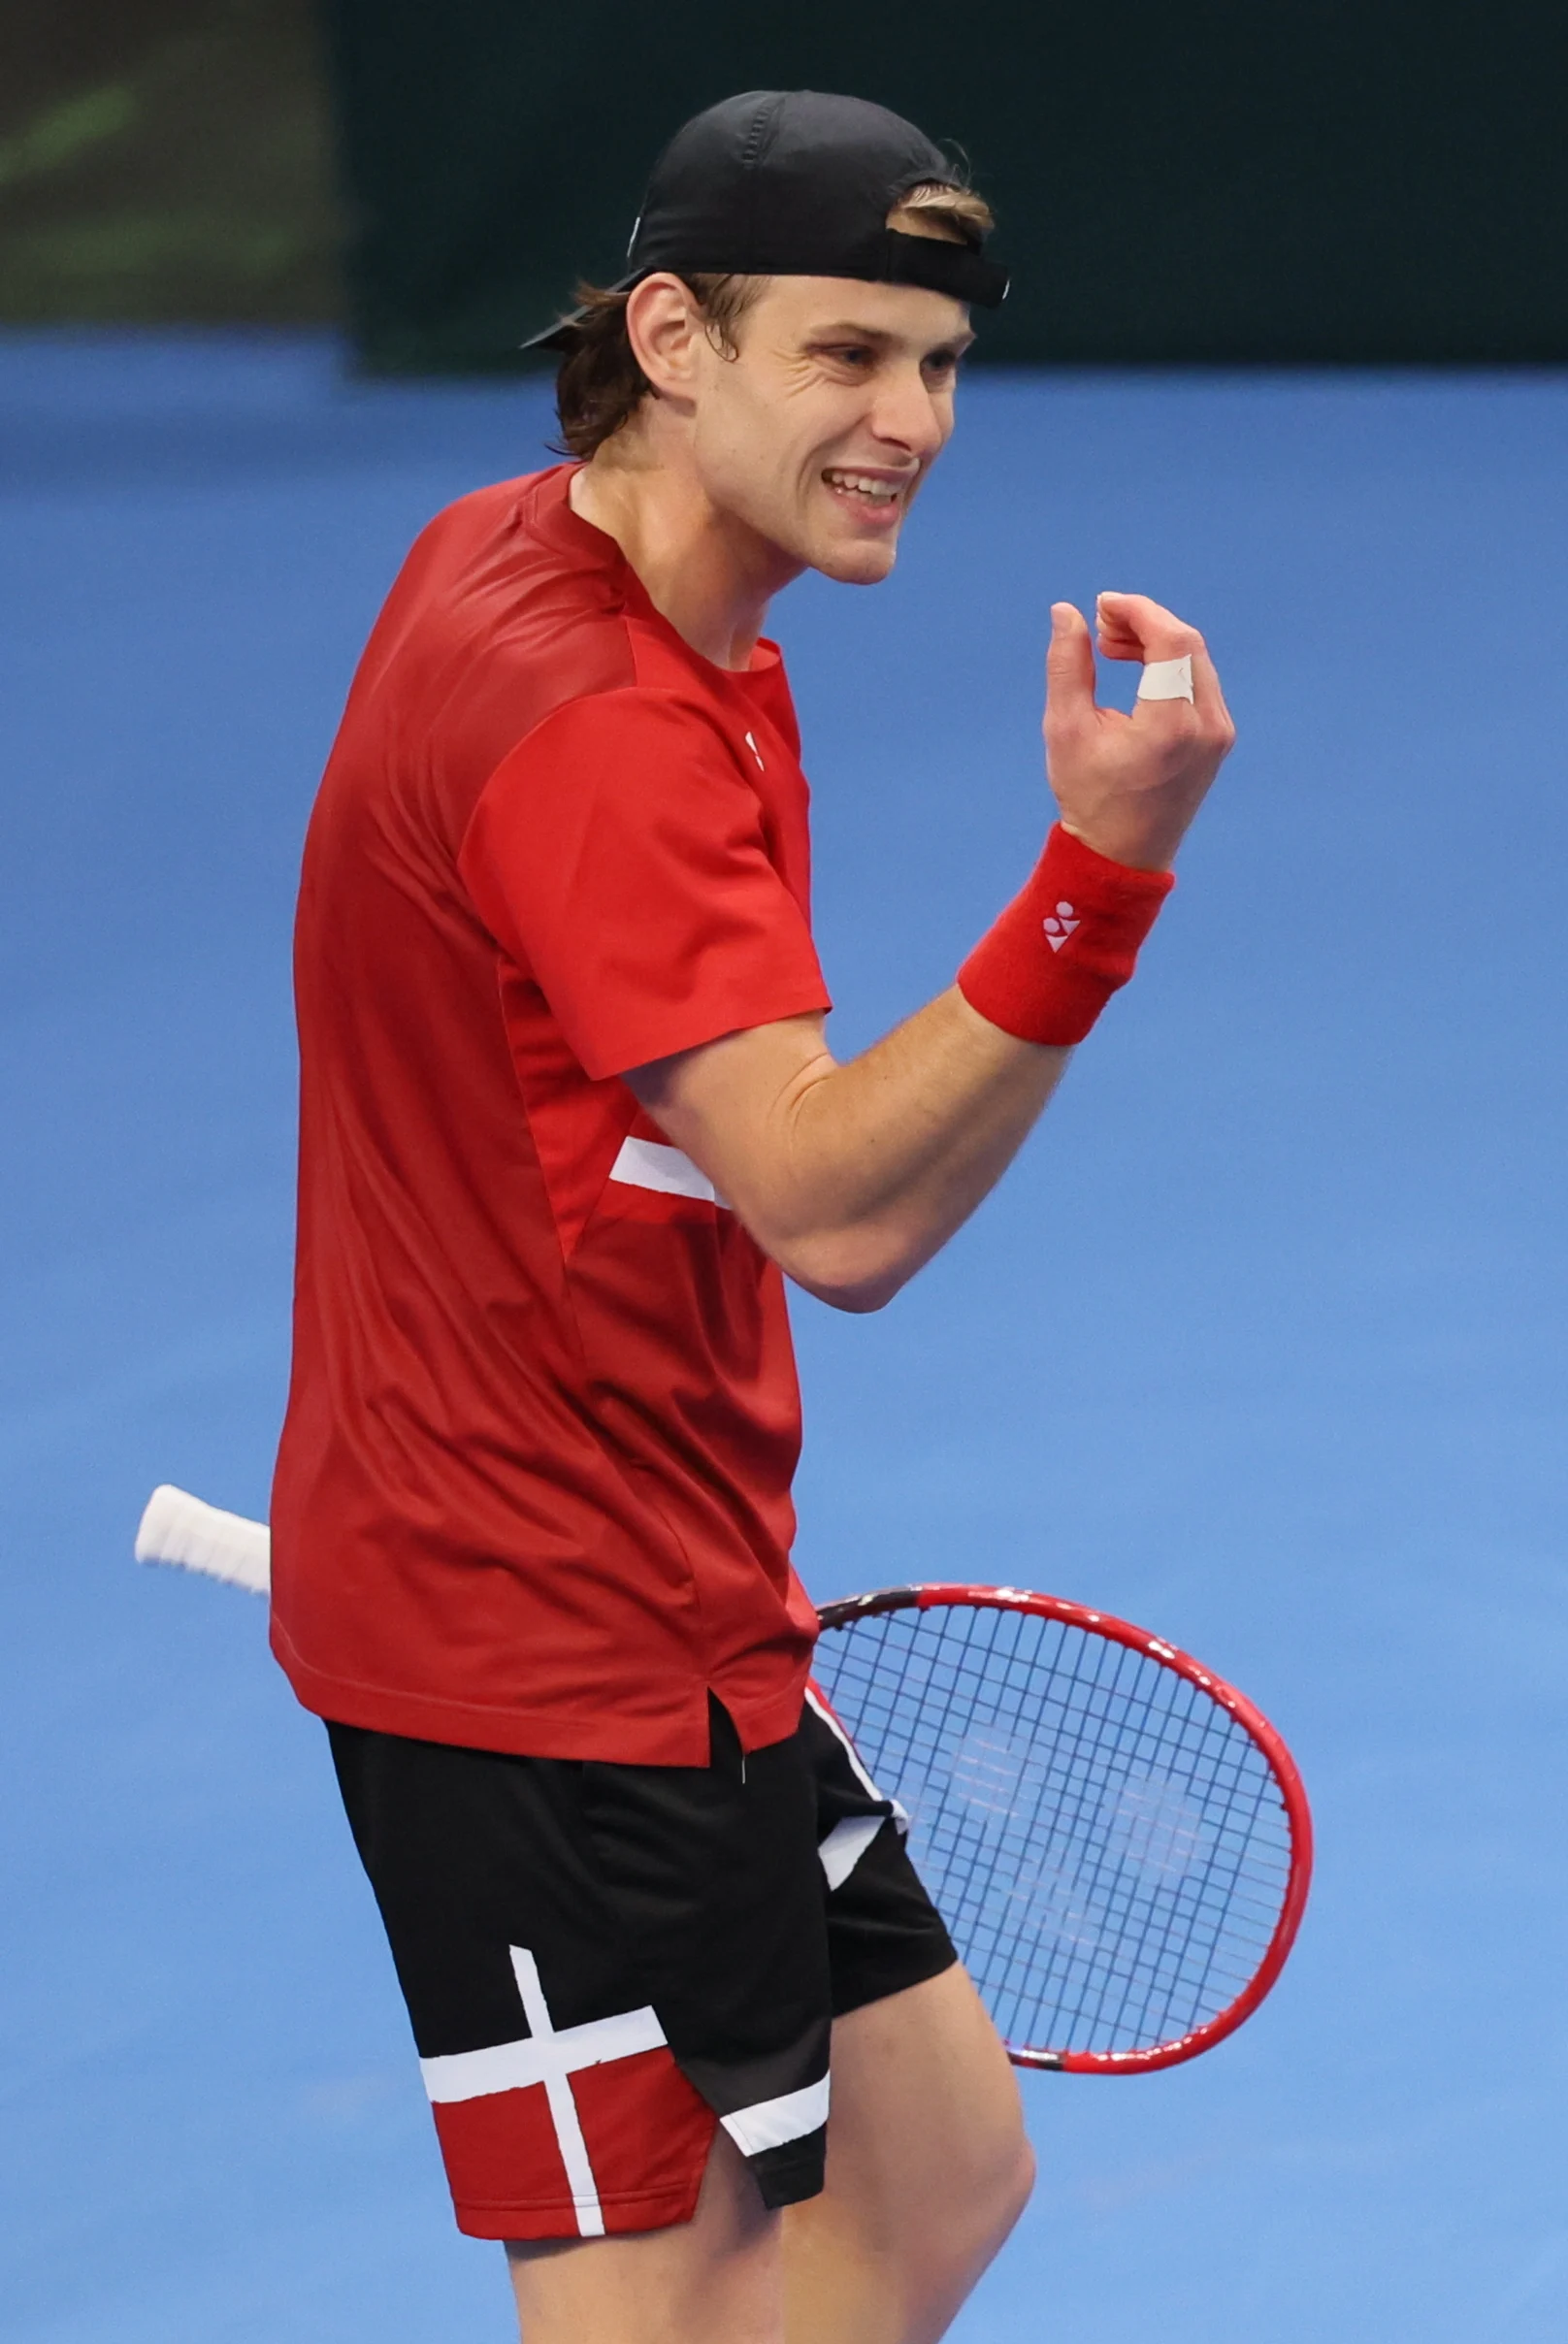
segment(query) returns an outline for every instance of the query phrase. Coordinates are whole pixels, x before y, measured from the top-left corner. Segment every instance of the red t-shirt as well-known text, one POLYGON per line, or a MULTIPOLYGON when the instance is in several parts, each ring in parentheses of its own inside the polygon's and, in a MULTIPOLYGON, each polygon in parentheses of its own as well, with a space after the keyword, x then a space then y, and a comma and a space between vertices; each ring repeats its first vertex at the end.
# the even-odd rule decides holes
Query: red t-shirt
POLYGON ((695 1168, 637 1107, 625 1071, 729 1032, 829 1005, 809 931, 807 798, 786 673, 770 643, 736 674, 704 661, 657 613, 613 541, 571 512, 566 467, 471 495, 437 518, 412 548, 362 659, 309 830, 295 940, 303 1103, 293 1372, 273 1497, 273 1646, 304 1704, 335 1719, 424 1739, 547 1756, 700 1765, 707 1758, 707 1689, 724 1701, 749 1748, 782 1738, 797 1724, 816 1616, 789 1563, 800 1406, 781 1276, 695 1168))

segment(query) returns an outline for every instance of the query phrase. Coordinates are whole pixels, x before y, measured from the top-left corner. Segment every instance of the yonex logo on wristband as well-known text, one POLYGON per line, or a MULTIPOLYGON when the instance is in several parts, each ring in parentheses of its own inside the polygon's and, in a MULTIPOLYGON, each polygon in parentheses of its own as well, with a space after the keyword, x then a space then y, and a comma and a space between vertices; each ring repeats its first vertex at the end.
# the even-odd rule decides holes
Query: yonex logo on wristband
POLYGON ((1151 872, 1118 864, 1081 842, 1059 823, 1054 826, 1032 878, 959 970, 959 988, 973 1009, 1015 1038, 1050 1047, 1071 1047, 1086 1036, 1110 994, 1130 978, 1138 950, 1173 882, 1169 872, 1151 872), (1063 958, 1064 947, 1086 923, 1090 935, 1063 958), (1042 935, 1052 950, 1040 952, 1042 935))

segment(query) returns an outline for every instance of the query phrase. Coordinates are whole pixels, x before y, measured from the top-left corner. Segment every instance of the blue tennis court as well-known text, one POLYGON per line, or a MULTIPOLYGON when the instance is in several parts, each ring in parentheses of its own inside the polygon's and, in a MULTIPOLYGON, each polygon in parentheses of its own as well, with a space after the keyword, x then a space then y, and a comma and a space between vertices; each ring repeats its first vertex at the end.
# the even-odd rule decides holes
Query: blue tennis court
MULTIPOLYGON (((1116 1610, 1186 1645, 1255 1697, 1294 1747, 1316 1806, 1320 1873, 1297 1952, 1262 2014, 1206 2060, 1148 2080, 1026 2079, 1042 2182, 1022 2230, 953 2333, 964 2343, 1547 2344, 1568 2332, 1563 1774, 1568 1748, 1563 879, 1568 830, 1568 382, 1554 376, 976 375, 894 581, 873 595, 803 581, 778 604, 815 790, 818 930, 842 1055, 940 988, 1030 864, 1046 816, 1036 724, 1047 603, 1146 590, 1205 627, 1242 732, 1136 983, 1086 1046, 1040 1135, 974 1223, 886 1315, 854 1320, 796 1302, 808 1427, 800 1560, 818 1599, 914 1577, 1014 1580, 1116 1610)), ((407 541, 443 501, 539 461, 550 419, 542 389, 351 384, 322 339, 88 336, 0 341, 6 1290, 0 1550, 4 1575, 4 2302, 16 2344, 441 2344, 512 2332, 501 2255, 456 2236, 400 1999, 338 1806, 322 1739, 268 1658, 260 1603, 129 1559, 141 1504, 161 1480, 261 1514, 286 1375, 293 1112, 288 935, 299 839, 355 655, 407 541)))

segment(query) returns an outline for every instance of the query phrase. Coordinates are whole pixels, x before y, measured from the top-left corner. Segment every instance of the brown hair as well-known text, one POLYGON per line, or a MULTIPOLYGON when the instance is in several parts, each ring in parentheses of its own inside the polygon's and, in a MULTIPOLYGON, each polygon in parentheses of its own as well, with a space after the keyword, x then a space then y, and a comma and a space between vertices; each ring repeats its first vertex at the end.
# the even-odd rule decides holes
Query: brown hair
MULTIPOLYGON (((581 313, 574 321, 572 342, 560 366, 556 390, 562 452, 589 459, 628 422, 652 389, 632 349, 626 326, 627 293, 579 283, 574 296, 581 313)), ((912 189, 888 214, 888 226, 907 233, 926 234, 977 247, 994 223, 985 200, 968 188, 931 182, 912 189)), ((768 280, 762 277, 696 274, 683 278, 694 295, 715 346, 728 357, 736 353, 735 328, 768 280)))
MULTIPOLYGON (((622 428, 652 389, 632 349, 626 326, 627 293, 579 283, 574 294, 581 312, 574 322, 572 342, 562 363, 555 387, 561 444, 565 452, 586 460, 622 428)), ((735 353, 735 327, 767 281, 757 277, 696 274, 683 278, 696 299, 710 337, 725 355, 735 353)))

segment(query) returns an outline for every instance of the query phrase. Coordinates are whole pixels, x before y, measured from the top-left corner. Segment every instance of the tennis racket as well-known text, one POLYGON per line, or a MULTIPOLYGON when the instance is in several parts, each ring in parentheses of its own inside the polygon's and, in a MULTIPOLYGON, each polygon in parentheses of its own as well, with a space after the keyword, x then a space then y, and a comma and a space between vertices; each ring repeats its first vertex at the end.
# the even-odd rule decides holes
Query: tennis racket
MULTIPOLYGON (((928 1585, 891 1589, 823 1606, 814 1679, 876 1785, 908 1815, 910 1853, 1016 2065, 1037 2068, 1120 2075, 1169 2067, 1218 2044, 1255 2010, 1277 1979, 1297 1932, 1311 1878, 1310 1810, 1298 1774, 1279 1735, 1243 1696, 1167 1643, 1124 1621, 1060 1599, 1008 1588, 928 1585)), ((137 1558, 184 1566, 264 1593, 270 1583, 268 1529, 165 1485, 153 1493, 137 1535, 137 1558)))
POLYGON ((1118 2075, 1170 2067, 1212 2047, 1252 2014, 1278 1977, 1298 1928, 1311 1877, 1311 1821, 1303 1785, 1281 1738, 1247 1699, 1166 1642, 1123 1621, 1061 1599, 1008 1588, 926 1585, 886 1590, 822 1607, 814 1677, 878 1786, 908 1811, 910 1853, 1016 2065, 1118 2075))

